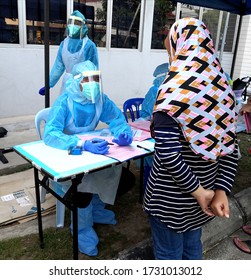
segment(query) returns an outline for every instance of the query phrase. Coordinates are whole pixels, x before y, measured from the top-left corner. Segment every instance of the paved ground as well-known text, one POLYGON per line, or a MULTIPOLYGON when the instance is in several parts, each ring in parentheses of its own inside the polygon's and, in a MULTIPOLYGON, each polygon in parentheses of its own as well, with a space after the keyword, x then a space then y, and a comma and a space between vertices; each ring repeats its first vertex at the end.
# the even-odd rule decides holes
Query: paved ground
MULTIPOLYGON (((230 201, 231 215, 229 219, 221 219, 217 218, 212 222, 205 226, 203 230, 203 244, 205 251, 204 258, 211 260, 251 260, 251 254, 247 254, 240 251, 233 245, 232 239, 235 235, 245 239, 251 239, 251 236, 248 236, 241 231, 242 224, 251 223, 251 187, 239 192, 234 196, 230 197, 230 201)), ((0 119, 0 126, 5 127, 8 131, 7 137, 0 138, 0 149, 11 147, 14 145, 36 140, 37 140, 37 136, 33 122, 34 116, 27 116, 27 117, 8 119, 0 119)), ((152 259, 152 249, 150 240, 143 240, 142 242, 132 248, 128 248, 119 254, 118 259, 152 259)), ((37 221, 35 220, 12 227, 0 228, 0 240, 1 240, 18 236, 23 236, 28 234, 37 232, 37 221)), ((0 176, 5 176, 21 170, 28 166, 27 162, 14 152, 13 153, 4 154, 9 162, 10 163, 4 164, 0 161, 0 176)), ((43 222, 44 228, 53 227, 55 224, 55 215, 43 217, 43 222)), ((22 180, 22 172, 20 172, 20 180, 22 180)))

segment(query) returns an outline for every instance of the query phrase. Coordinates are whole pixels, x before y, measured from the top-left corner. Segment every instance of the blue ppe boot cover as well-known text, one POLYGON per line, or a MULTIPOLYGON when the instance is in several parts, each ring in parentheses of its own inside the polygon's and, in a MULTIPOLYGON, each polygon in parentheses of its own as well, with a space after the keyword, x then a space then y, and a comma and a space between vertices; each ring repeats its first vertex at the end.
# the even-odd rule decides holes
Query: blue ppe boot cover
POLYGON ((108 224, 115 225, 117 222, 115 218, 115 215, 113 211, 106 209, 105 208, 106 204, 103 202, 101 200, 97 194, 93 194, 92 202, 93 210, 92 209, 93 217, 93 222, 95 223, 104 224, 108 224))
MULTIPOLYGON (((93 226, 92 207, 92 203, 91 203, 85 208, 78 208, 78 244, 79 250, 80 252, 89 256, 96 256, 98 253, 97 244, 99 243, 99 239, 95 231, 92 226, 93 226)), ((70 228, 72 233, 72 222, 70 228)))

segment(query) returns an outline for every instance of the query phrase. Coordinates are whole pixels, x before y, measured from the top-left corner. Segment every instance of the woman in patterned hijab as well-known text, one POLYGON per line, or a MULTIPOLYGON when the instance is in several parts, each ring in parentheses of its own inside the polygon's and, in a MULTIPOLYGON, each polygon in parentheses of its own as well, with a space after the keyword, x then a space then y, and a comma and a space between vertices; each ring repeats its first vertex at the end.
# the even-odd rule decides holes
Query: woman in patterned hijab
POLYGON ((169 54, 171 67, 165 80, 159 89, 159 93, 154 111, 165 111, 179 123, 186 139, 190 144, 195 153, 200 154, 205 159, 215 160, 221 156, 233 152, 235 143, 236 116, 235 111, 235 101, 233 92, 229 84, 215 52, 212 38, 204 23, 196 19, 190 18, 186 18, 178 21, 173 25, 165 42, 169 54))
POLYGON ((229 206, 227 196, 231 190, 236 172, 238 156, 235 129, 236 124, 235 101, 233 93, 215 52, 211 35, 202 21, 192 18, 184 18, 173 24, 167 37, 165 43, 169 56, 170 68, 165 79, 159 89, 153 113, 152 133, 155 140, 155 152, 153 164, 147 184, 144 199, 144 208, 149 217, 152 233, 155 259, 202 259, 201 227, 216 216, 229 218, 229 206))

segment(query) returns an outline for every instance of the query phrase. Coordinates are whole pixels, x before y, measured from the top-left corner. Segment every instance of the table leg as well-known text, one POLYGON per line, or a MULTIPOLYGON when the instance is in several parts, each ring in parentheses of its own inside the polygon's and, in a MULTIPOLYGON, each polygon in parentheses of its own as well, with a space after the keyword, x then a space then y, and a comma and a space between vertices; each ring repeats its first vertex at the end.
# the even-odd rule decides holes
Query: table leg
POLYGON ((142 204, 143 200, 143 195, 144 185, 142 184, 144 184, 143 180, 144 182, 144 157, 141 157, 140 160, 140 176, 139 189, 140 187, 139 192, 139 203, 142 204))
POLYGON ((34 171, 35 187, 36 198, 37 208, 38 227, 39 233, 40 243, 40 247, 43 248, 44 248, 44 240, 42 224, 41 204, 40 199, 39 183, 38 170, 38 169, 34 167, 34 171))
POLYGON ((72 207, 73 207, 72 211, 73 219, 72 218, 73 226, 73 259, 76 260, 78 259, 78 208, 76 204, 76 199, 75 199, 77 194, 76 193, 77 188, 74 188, 73 192, 73 203, 72 207))

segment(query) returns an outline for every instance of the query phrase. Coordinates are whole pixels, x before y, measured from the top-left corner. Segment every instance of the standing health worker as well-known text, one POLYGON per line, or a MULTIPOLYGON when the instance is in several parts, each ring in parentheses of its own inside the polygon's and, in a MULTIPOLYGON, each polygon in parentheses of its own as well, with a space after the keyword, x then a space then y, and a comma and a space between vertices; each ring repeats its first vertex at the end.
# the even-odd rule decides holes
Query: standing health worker
MULTIPOLYGON (((50 75, 49 87, 53 88, 65 71, 63 79, 61 88, 60 93, 64 92, 66 82, 71 75, 74 65, 81 62, 88 60, 94 63, 98 69, 99 68, 97 47, 93 41, 89 39, 88 34, 88 29, 86 25, 86 20, 83 14, 76 9, 71 15, 68 20, 66 31, 67 36, 60 44, 56 59, 52 68, 50 75)), ((39 95, 45 95, 45 87, 42 87, 39 91, 39 95)))

